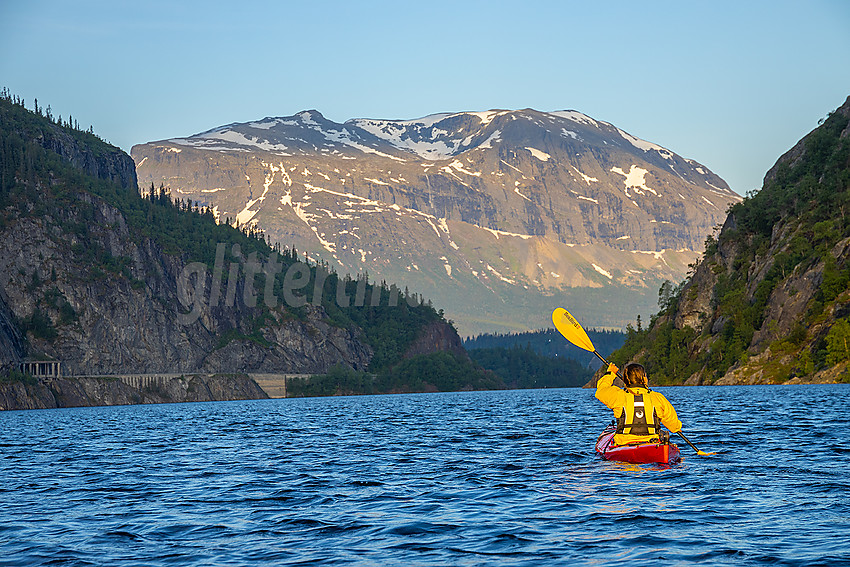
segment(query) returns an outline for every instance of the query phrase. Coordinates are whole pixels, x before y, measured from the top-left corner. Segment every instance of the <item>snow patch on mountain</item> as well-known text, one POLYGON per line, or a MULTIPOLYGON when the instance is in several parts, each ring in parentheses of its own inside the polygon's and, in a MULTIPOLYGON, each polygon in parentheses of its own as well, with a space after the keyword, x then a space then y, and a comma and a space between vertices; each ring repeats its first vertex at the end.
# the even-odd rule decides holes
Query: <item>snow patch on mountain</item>
POLYGON ((508 278, 504 276, 489 264, 486 264, 486 268, 497 277, 504 282, 512 285, 517 284, 515 280, 508 278))
POLYGON ((436 114, 412 120, 351 119, 347 123, 362 129, 401 150, 411 152, 425 159, 441 160, 451 158, 466 149, 478 148, 490 148, 492 143, 499 141, 499 131, 491 133, 488 138, 476 146, 473 142, 476 136, 483 133, 482 130, 497 117, 510 113, 510 111, 491 110, 483 112, 466 112, 450 114, 436 114), (478 119, 477 127, 470 133, 461 130, 453 131, 450 126, 441 124, 451 119, 460 118, 470 116, 478 119))
POLYGON ((588 176, 573 166, 569 166, 588 184, 589 186, 591 182, 596 182, 600 181, 597 178, 588 176))
POLYGON ((260 121, 249 123, 247 125, 252 128, 266 130, 270 129, 282 122, 282 120, 278 118, 273 118, 267 117, 260 121))
POLYGON ((224 131, 212 132, 199 136, 200 138, 210 140, 215 140, 243 146, 254 147, 267 151, 274 152, 285 151, 288 149, 286 145, 272 143, 266 140, 262 140, 258 137, 252 138, 234 130, 222 130, 224 131))
POLYGON ((495 118, 509 113, 511 111, 501 111, 491 110, 484 112, 473 112, 465 113, 470 115, 477 116, 481 121, 480 126, 485 126, 491 122, 495 118))
POLYGON ((256 199, 252 199, 247 202, 244 207, 236 216, 236 220, 241 226, 252 221, 254 217, 261 209, 252 210, 253 206, 264 201, 267 195, 277 173, 281 172, 286 173, 282 163, 278 166, 269 163, 261 162, 264 167, 268 168, 268 172, 264 174, 263 193, 256 199))
POLYGON ((244 225, 251 221, 255 215, 260 211, 258 210, 251 211, 250 208, 256 201, 249 201, 245 206, 243 210, 236 214, 236 218, 237 224, 244 225))
MULTIPOLYGON (((336 258, 336 243, 324 239, 325 233, 319 233, 318 227, 314 225, 315 220, 320 219, 319 215, 307 212, 306 208, 312 204, 308 202, 294 202, 290 191, 286 193, 288 194, 281 198, 281 204, 287 204, 292 208, 298 218, 302 220, 314 234, 321 246, 336 258)), ((303 186, 309 191, 322 191, 324 190, 306 183, 303 186)))
POLYGON ((402 121, 377 120, 373 119, 354 119, 347 122, 370 133, 379 138, 402 150, 411 152, 425 159, 445 159, 454 155, 463 140, 439 139, 449 133, 433 126, 439 122, 453 115, 439 114, 416 120, 402 121))
POLYGON ((670 159, 673 155, 670 151, 663 147, 653 143, 637 138, 618 128, 617 130, 621 136, 637 148, 644 151, 655 150, 662 154, 666 159, 670 159))
POLYGON ((526 240, 534 237, 531 235, 527 235, 498 230, 480 226, 478 225, 472 225, 477 228, 485 230, 489 232, 494 235, 498 240, 501 234, 501 236, 517 237, 526 240))
POLYGON ((310 125, 319 126, 319 123, 315 121, 312 112, 308 111, 304 111, 297 115, 301 120, 305 124, 310 125))
POLYGON ((597 264, 593 263, 591 264, 595 271, 596 271, 609 279, 609 280, 614 278, 613 277, 611 273, 598 266, 597 264))
POLYGON ((459 246, 452 240, 447 220, 444 216, 438 219, 438 225, 445 234, 448 240, 449 245, 455 250, 459 250, 459 246))
POLYGON ((320 133, 329 141, 343 144, 358 150, 362 152, 376 155, 401 162, 407 161, 402 158, 385 153, 354 140, 351 133, 345 128, 341 130, 322 130, 320 127, 315 129, 320 133))
POLYGON ((643 195, 645 190, 657 196, 659 195, 655 190, 647 186, 645 180, 645 176, 649 171, 632 164, 628 174, 619 167, 612 167, 611 171, 625 177, 624 182, 627 196, 629 194, 628 189, 634 189, 636 193, 643 195))
POLYGON ((448 276, 451 277, 452 273, 452 268, 446 256, 441 256, 440 258, 444 263, 444 267, 448 276))
POLYGON ((482 143, 477 147, 480 149, 491 149, 493 143, 501 141, 501 131, 496 130, 482 143))
POLYGON ((634 254, 643 254, 652 255, 655 259, 660 261, 669 266, 669 265, 664 256, 668 249, 663 249, 660 251, 644 251, 636 250, 631 252, 634 254))
POLYGON ((532 201, 532 200, 521 192, 520 193, 519 187, 520 183, 521 182, 517 181, 515 183, 514 192, 521 197, 526 200, 530 202, 532 201))
POLYGON ((546 162, 551 159, 551 155, 547 153, 532 147, 526 147, 525 149, 529 151, 532 155, 534 157, 541 161, 546 162))
POLYGON ((473 176, 480 177, 482 173, 480 172, 473 172, 469 170, 465 169, 464 164, 459 160, 455 160, 448 165, 440 169, 450 173, 452 168, 458 171, 467 175, 473 176))
POLYGON ((554 111, 547 114, 561 118, 565 118, 574 122, 598 128, 599 124, 596 120, 580 112, 572 110, 567 110, 563 111, 554 111))

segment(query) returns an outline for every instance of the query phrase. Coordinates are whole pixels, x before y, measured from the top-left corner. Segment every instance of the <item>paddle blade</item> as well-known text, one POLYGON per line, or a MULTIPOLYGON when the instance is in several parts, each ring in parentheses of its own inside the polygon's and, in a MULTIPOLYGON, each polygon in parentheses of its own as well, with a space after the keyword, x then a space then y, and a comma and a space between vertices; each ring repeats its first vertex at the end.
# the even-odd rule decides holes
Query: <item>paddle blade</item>
POLYGON ((576 346, 590 352, 594 352, 596 350, 587 334, 575 318, 567 311, 563 308, 559 307, 553 311, 552 318, 554 324, 557 330, 570 342, 576 346))
POLYGON ((688 445, 700 456, 708 456, 715 455, 718 453, 709 453, 701 450, 697 447, 686 437, 684 433, 681 430, 677 432, 688 445))

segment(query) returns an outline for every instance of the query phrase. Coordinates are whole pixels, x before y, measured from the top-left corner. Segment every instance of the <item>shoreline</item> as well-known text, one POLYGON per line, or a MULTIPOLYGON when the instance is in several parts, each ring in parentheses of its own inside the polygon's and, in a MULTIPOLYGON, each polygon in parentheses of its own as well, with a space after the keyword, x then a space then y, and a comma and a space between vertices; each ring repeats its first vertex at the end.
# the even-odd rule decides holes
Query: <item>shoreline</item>
MULTIPOLYGON (((162 381, 143 382, 139 387, 132 387, 117 376, 73 376, 28 382, 21 381, 0 383, 0 411, 39 409, 55 409, 77 407, 91 407, 220 401, 308 398, 431 393, 445 393, 430 390, 419 392, 386 392, 369 394, 343 393, 324 396, 287 396, 285 388, 281 391, 279 377, 289 378, 301 375, 289 374, 273 375, 263 374, 255 376, 245 374, 179 374, 162 381)), ((850 382, 832 381, 812 381, 796 378, 782 383, 748 383, 691 385, 683 384, 653 386, 659 388, 745 386, 793 386, 850 385, 850 382)), ((516 388, 516 390, 537 390, 550 388, 516 388)), ((589 383, 579 389, 594 389, 593 384, 589 383)))
POLYGON ((72 407, 87 407, 211 401, 230 401, 250 399, 269 399, 268 394, 247 374, 185 374, 174 376, 162 376, 160 380, 140 380, 136 388, 114 376, 59 377, 41 380, 6 382, 0 384, 0 410, 53 409, 72 407))

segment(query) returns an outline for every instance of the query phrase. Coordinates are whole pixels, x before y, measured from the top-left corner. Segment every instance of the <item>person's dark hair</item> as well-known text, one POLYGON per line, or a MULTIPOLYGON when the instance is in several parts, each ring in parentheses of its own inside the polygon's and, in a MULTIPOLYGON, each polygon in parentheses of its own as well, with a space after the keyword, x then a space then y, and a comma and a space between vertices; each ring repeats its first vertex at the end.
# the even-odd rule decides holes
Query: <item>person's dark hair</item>
POLYGON ((626 387, 648 387, 648 378, 645 369, 641 364, 635 363, 628 363, 623 370, 623 381, 626 387))

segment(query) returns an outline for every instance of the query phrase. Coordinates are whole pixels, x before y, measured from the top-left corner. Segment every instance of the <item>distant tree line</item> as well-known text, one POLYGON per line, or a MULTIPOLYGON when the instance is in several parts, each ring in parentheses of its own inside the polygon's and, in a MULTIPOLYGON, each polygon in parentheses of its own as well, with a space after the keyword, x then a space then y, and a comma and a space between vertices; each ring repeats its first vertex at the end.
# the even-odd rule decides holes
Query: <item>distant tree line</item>
POLYGON ((319 375, 308 378, 296 378, 287 381, 287 397, 294 397, 426 392, 439 392, 506 389, 503 379, 493 373, 485 370, 469 359, 459 354, 447 351, 440 351, 426 355, 418 355, 375 373, 357 371, 345 366, 334 366, 326 375, 319 375))
POLYGON ((498 375, 509 388, 563 388, 584 386, 592 377, 593 371, 579 362, 564 356, 553 358, 536 353, 529 344, 524 347, 516 345, 509 348, 502 347, 474 349, 469 351, 471 358, 482 367, 498 375))
POLYGON ((456 353, 446 351, 416 356, 376 373, 357 371, 344 366, 335 366, 327 374, 287 380, 287 396, 292 397, 399 393, 513 389, 581 387, 591 379, 593 372, 574 360, 549 358, 536 353, 528 347, 515 346, 469 350, 471 360, 456 353))
MULTIPOLYGON (((562 358, 574 360, 585 366, 596 368, 601 364, 594 355, 571 344, 556 329, 540 329, 542 330, 505 334, 482 334, 471 337, 464 340, 464 347, 470 351, 487 348, 501 348, 528 347, 537 354, 550 358, 562 358)), ((587 333, 599 353, 610 353, 620 348, 625 343, 626 333, 621 331, 588 329, 587 333)), ((638 326, 641 325, 638 318, 638 326)))

